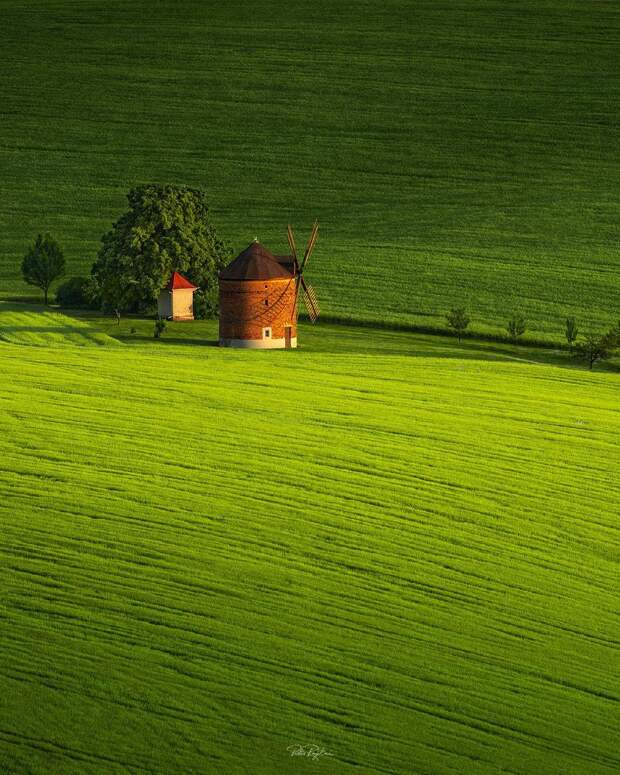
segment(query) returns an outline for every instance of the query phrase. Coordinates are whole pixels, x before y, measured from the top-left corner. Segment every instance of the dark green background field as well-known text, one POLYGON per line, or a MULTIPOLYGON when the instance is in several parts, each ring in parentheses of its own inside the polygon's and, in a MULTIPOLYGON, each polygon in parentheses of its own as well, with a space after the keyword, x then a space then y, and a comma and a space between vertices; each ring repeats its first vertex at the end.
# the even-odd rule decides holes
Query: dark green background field
POLYGON ((620 7, 614 2, 299 2, 13 2, 2 3, 0 93, 0 291, 6 296, 32 292, 18 279, 17 264, 29 240, 40 230, 50 229, 65 245, 74 273, 89 269, 101 235, 124 207, 124 193, 135 183, 153 180, 202 185, 209 191, 218 223, 232 246, 239 249, 255 235, 276 250, 284 249, 286 221, 305 231, 317 215, 323 228, 311 269, 326 313, 421 323, 455 303, 466 302, 480 327, 502 325, 512 307, 522 306, 536 330, 551 332, 568 312, 576 313, 584 326, 606 324, 618 317, 618 214, 620 122, 620 7))

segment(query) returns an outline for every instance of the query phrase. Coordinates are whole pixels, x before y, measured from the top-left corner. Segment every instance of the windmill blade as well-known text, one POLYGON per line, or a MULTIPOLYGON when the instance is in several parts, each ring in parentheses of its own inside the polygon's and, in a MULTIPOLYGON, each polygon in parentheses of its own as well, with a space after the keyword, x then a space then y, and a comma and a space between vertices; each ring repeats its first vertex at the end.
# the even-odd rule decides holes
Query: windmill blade
POLYGON ((312 251, 314 247, 316 241, 318 230, 318 220, 314 222, 312 230, 301 265, 299 271, 303 272, 312 251))
POLYGON ((317 238, 318 230, 318 221, 315 221, 312 230, 304 255, 300 268, 300 273, 303 272, 311 253, 313 249, 317 238))
POLYGON ((303 297, 305 306, 312 323, 315 323, 319 317, 320 311, 318 307, 318 301, 312 287, 310 287, 308 292, 304 287, 303 292, 303 297))
POLYGON ((302 276, 300 278, 300 283, 302 287, 302 293, 306 309, 312 323, 315 323, 319 316, 320 312, 318 301, 316 294, 312 286, 306 283, 302 276))
POLYGON ((293 233, 292 228, 290 224, 288 224, 287 229, 287 235, 289 246, 293 260, 295 272, 297 272, 298 268, 298 261, 295 242, 293 233))

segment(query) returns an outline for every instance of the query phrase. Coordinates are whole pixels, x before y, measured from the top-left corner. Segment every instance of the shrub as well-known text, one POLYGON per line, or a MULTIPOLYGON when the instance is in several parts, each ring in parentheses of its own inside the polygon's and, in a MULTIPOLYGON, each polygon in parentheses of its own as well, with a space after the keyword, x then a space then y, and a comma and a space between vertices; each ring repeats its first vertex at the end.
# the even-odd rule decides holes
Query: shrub
POLYGON ((166 320, 160 318, 155 321, 154 332, 154 338, 160 338, 166 330, 167 326, 166 320))
POLYGON ((526 330, 526 320, 522 315, 514 313, 508 322, 506 328, 511 339, 516 343, 519 336, 522 336, 526 330))
POLYGON ((59 286, 56 293, 56 300, 60 307, 67 309, 96 309, 98 306, 98 296, 96 286, 91 278, 78 276, 70 278, 59 286))

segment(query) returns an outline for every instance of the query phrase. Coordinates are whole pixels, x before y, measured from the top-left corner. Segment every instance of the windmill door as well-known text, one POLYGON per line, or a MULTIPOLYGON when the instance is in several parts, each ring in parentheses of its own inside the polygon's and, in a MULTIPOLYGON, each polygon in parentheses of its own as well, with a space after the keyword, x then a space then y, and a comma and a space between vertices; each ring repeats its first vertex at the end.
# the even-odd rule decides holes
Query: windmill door
POLYGON ((285 326, 284 328, 285 348, 289 349, 290 347, 291 349, 292 327, 290 326, 285 326))

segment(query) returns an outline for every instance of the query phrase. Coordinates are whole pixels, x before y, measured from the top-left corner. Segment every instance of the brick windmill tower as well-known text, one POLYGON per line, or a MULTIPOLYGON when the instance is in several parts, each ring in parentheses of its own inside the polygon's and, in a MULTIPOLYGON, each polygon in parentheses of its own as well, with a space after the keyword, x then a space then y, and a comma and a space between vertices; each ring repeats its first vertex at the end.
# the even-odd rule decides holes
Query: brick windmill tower
POLYGON ((221 346, 251 348, 295 348, 297 344, 297 312, 300 289, 310 320, 315 322, 319 314, 318 302, 313 288, 304 281, 303 273, 317 238, 318 222, 315 222, 302 261, 298 260, 293 233, 289 224, 287 232, 291 256, 276 256, 255 240, 221 271, 219 277, 219 299, 220 303, 219 336, 221 346))

